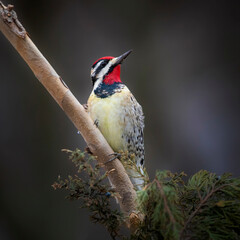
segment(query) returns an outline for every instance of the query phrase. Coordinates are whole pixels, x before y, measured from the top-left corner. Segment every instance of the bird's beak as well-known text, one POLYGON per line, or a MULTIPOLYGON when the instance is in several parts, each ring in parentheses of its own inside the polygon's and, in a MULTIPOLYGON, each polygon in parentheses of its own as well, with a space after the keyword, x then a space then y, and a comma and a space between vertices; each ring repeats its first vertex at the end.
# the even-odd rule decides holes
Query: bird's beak
POLYGON ((127 59, 127 56, 133 51, 131 50, 128 51, 118 57, 114 58, 113 61, 114 59, 114 64, 115 66, 122 63, 122 62, 126 57, 127 59))

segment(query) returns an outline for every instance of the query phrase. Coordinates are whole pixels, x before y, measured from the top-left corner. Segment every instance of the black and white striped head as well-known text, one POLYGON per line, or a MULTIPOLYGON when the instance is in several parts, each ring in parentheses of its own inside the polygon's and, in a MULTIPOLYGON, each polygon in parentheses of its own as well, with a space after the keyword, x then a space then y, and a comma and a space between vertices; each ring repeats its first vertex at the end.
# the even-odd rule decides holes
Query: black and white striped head
POLYGON ((112 56, 103 57, 97 60, 93 65, 91 69, 91 76, 94 89, 96 89, 97 88, 99 84, 103 83, 107 85, 111 85, 116 82, 121 82, 120 75, 120 65, 125 58, 133 51, 131 50, 130 50, 118 57, 110 57, 112 56))

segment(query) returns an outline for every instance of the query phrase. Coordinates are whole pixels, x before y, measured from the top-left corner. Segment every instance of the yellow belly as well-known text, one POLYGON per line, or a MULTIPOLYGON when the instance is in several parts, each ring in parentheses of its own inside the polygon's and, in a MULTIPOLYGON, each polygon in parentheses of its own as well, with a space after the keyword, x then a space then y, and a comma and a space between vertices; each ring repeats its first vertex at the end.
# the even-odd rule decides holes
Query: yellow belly
POLYGON ((88 100, 88 111, 93 121, 97 121, 99 129, 115 152, 122 150, 125 151, 127 150, 127 144, 123 136, 124 130, 126 127, 126 122, 125 124, 126 118, 125 110, 126 102, 126 97, 129 93, 129 89, 123 89, 121 93, 116 93, 109 97, 105 98, 98 98, 93 92, 90 96, 88 100))

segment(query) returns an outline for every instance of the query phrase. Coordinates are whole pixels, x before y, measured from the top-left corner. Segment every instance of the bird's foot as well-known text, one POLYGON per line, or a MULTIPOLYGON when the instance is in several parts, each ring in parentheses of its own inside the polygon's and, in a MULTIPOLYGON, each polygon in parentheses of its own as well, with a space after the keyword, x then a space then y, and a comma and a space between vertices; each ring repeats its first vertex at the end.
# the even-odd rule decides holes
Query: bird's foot
POLYGON ((95 124, 98 129, 99 123, 98 119, 95 119, 94 124, 94 126, 95 124))
POLYGON ((82 105, 84 108, 86 112, 88 109, 88 104, 82 104, 82 105))
POLYGON ((85 150, 88 154, 93 155, 93 154, 88 146, 84 148, 86 149, 85 150))
POLYGON ((115 153, 109 154, 109 156, 113 156, 113 157, 109 159, 109 160, 104 163, 105 164, 109 164, 107 163, 111 162, 116 159, 121 158, 121 154, 116 152, 115 153))

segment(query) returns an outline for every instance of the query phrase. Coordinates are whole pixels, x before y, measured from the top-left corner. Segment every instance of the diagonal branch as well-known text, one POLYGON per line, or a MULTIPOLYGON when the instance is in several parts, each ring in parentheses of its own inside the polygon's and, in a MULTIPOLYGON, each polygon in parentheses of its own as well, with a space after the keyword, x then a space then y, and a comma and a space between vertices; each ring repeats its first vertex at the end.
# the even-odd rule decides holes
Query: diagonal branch
MULTIPOLYGON (((31 69, 36 77, 51 95, 66 114, 80 132, 91 151, 98 159, 99 163, 104 163, 110 159, 110 154, 113 154, 113 151, 103 136, 93 122, 83 107, 74 96, 60 77, 41 53, 28 36, 24 28, 19 21, 12 5, 4 6, 0 1, 0 29, 5 36, 25 61, 31 69)), ((125 170, 120 161, 117 159, 105 165, 105 170, 109 172, 109 178, 119 194, 119 201, 122 211, 128 216, 136 210, 135 200, 136 198, 136 193, 130 180, 125 170)))

